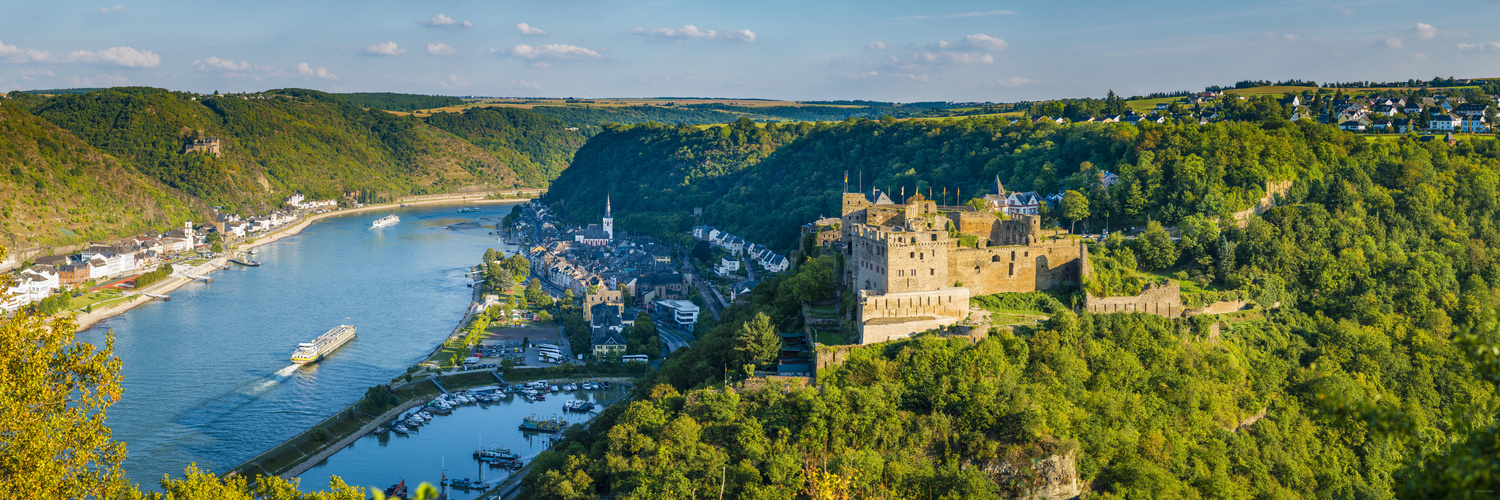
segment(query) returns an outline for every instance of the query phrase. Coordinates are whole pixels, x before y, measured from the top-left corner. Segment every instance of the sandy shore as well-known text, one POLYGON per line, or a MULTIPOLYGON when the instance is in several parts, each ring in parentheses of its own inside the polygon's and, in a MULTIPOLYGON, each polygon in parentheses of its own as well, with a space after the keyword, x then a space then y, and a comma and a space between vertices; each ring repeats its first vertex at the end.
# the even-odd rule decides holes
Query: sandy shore
MULTIPOLYGON (((414 206, 453 204, 525 202, 527 198, 486 199, 491 193, 459 194, 367 206, 321 213, 307 217, 293 225, 282 227, 268 234, 256 237, 252 242, 234 245, 234 250, 246 250, 271 243, 286 237, 298 234, 312 223, 324 218, 414 206)), ((75 315, 76 331, 83 331, 103 320, 120 314, 155 299, 137 293, 127 300, 90 313, 80 313, 75 315)), ((173 276, 139 291, 164 295, 195 280, 188 278, 173 276)), ((206 275, 227 265, 226 257, 219 257, 194 269, 186 274, 206 275)), ((532 191, 518 191, 511 194, 532 191)))

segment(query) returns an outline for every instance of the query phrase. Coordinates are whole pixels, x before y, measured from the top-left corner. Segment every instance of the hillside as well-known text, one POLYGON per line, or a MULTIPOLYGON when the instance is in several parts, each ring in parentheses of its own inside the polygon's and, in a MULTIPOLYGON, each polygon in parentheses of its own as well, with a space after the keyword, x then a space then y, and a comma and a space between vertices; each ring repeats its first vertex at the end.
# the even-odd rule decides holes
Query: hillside
POLYGON ((338 95, 351 103, 360 107, 393 111, 404 111, 408 112, 420 109, 427 109, 464 104, 464 100, 457 97, 380 92, 382 93, 347 93, 338 95))
POLYGON ((633 194, 665 189, 658 197, 612 200, 622 227, 634 203, 673 215, 707 199, 707 221, 747 235, 781 236, 804 204, 836 199, 842 169, 865 170, 869 184, 963 186, 966 199, 997 175, 1013 189, 1086 190, 1094 221, 1151 226, 1142 239, 1111 238, 1089 250, 1190 284, 1244 293, 1258 308, 1229 315, 1169 319, 1137 313, 1089 314, 1053 306, 1045 323, 944 338, 934 335, 854 348, 805 387, 789 380, 746 381, 746 371, 769 361, 763 338, 802 329, 802 302, 831 297, 839 259, 822 257, 766 280, 714 322, 700 321, 695 344, 670 356, 631 398, 536 458, 526 481, 531 498, 673 498, 722 489, 725 498, 1021 498, 1041 487, 1076 485, 1091 498, 1482 498, 1495 484, 1500 393, 1500 259, 1500 142, 1494 139, 1365 141, 1327 126, 1279 121, 1198 126, 1004 125, 981 120, 945 123, 829 125, 783 140, 722 126, 697 134, 673 127, 609 128, 583 149, 549 194, 574 216, 602 189, 640 178, 633 194), (1294 179, 1282 202, 1241 228, 1225 215, 1259 194, 1265 180, 1294 179), (1098 174, 1107 168, 1120 182, 1101 189, 1098 174), (1179 227, 1177 240, 1161 229, 1161 222, 1179 227))
POLYGON ((204 220, 208 211, 204 204, 139 173, 131 166, 86 144, 69 132, 27 113, 9 100, 0 103, 0 181, 0 244, 16 252, 34 247, 76 243, 153 229, 159 230, 191 219, 204 220))
POLYGON ((432 129, 413 117, 399 117, 383 111, 364 109, 335 95, 294 89, 272 91, 258 96, 214 96, 197 99, 194 95, 149 88, 119 88, 78 95, 60 95, 35 105, 31 112, 70 131, 95 147, 134 164, 145 174, 213 204, 262 212, 295 190, 322 199, 356 191, 392 196, 449 190, 471 185, 516 186, 517 178, 506 161, 484 151, 455 142, 456 138, 432 129), (182 153, 199 132, 220 139, 222 156, 182 153))
POLYGON ((542 187, 551 182, 571 162, 574 152, 586 142, 587 135, 597 127, 573 127, 568 123, 523 109, 494 107, 469 108, 461 113, 436 113, 424 119, 428 125, 448 132, 482 148, 498 158, 504 158, 526 185, 542 187))
POLYGON ((560 176, 546 199, 564 202, 564 215, 584 222, 603 213, 597 202, 607 190, 613 193, 615 214, 622 228, 659 234, 685 231, 691 223, 685 215, 694 207, 704 207, 704 222, 780 249, 791 249, 800 225, 822 216, 838 216, 844 172, 848 172, 849 189, 877 187, 897 197, 919 191, 950 205, 993 192, 996 176, 1009 191, 1053 192, 1094 186, 1103 172, 1119 173, 1123 182, 1098 193, 1097 219, 1111 215, 1115 226, 1148 219, 1174 221, 1195 212, 1222 214, 1245 208, 1264 194, 1264 181, 1286 178, 1338 162, 1336 152, 1349 150, 1348 138, 1317 126, 1264 130, 1250 123, 1168 127, 1011 125, 1004 119, 978 118, 952 121, 864 121, 765 127, 761 133, 722 126, 704 131, 646 126, 606 129, 576 154, 573 166, 560 176), (1334 149, 1318 155, 1301 140, 1322 135, 1334 149), (1168 184, 1162 178, 1183 171, 1195 172, 1189 184, 1168 184))

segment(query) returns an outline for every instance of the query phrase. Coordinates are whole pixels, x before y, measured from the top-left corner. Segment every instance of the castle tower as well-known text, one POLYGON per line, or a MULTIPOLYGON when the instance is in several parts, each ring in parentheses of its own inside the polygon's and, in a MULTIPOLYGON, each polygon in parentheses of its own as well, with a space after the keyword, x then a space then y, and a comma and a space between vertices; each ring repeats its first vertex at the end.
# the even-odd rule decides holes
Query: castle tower
POLYGON ((611 211, 610 196, 607 193, 606 200, 606 211, 602 220, 602 228, 609 236, 609 240, 613 241, 613 221, 611 211))

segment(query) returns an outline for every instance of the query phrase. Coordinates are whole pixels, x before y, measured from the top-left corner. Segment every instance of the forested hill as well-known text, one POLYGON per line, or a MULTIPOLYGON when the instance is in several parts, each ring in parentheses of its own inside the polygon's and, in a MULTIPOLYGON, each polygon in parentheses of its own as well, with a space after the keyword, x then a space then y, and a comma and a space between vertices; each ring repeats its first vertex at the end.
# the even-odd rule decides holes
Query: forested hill
POLYGON ((458 97, 427 95, 392 93, 346 93, 339 96, 358 106, 368 108, 395 111, 410 111, 460 105, 465 102, 458 97))
POLYGON ((482 148, 498 157, 512 160, 509 164, 525 184, 531 186, 547 186, 572 160, 574 152, 584 144, 590 131, 571 126, 566 122, 521 109, 496 107, 479 107, 466 110, 461 113, 436 113, 425 119, 430 126, 449 132, 482 148))
POLYGON ((279 204, 279 199, 297 190, 313 198, 336 198, 353 191, 389 196, 443 191, 466 186, 512 187, 519 182, 507 161, 415 119, 366 109, 336 95, 296 89, 278 90, 251 96, 197 96, 151 88, 116 88, 81 94, 56 96, 30 106, 32 113, 69 131, 94 146, 125 161, 143 173, 210 203, 257 213, 279 204), (223 157, 183 153, 199 132, 219 138, 223 157))
POLYGON ((1097 197, 1095 218, 1119 225, 1147 219, 1174 222, 1191 213, 1226 214, 1248 207, 1264 194, 1265 181, 1322 174, 1345 154, 1369 148, 1363 141, 1323 126, 1286 124, 1271 130, 1249 123, 1178 126, 1089 125, 1065 126, 1010 124, 1004 119, 975 118, 951 121, 852 121, 819 124, 769 125, 757 130, 747 123, 707 129, 646 125, 608 128, 577 153, 573 165, 556 180, 547 199, 564 202, 564 215, 579 221, 596 219, 603 211, 599 201, 609 191, 621 228, 659 234, 687 231, 692 207, 704 207, 704 222, 783 250, 792 248, 800 225, 822 216, 839 216, 844 172, 849 174, 849 189, 879 187, 897 197, 922 192, 951 205, 992 192, 997 175, 1007 190, 1052 193, 1065 188, 1081 188, 1097 197), (1122 180, 1109 190, 1093 190, 1103 172, 1117 173, 1122 180))
POLYGON ((1170 319, 1138 313, 1078 314, 1038 293, 985 297, 974 304, 1043 310, 1051 317, 1043 324, 991 330, 981 339, 932 335, 856 348, 805 387, 779 380, 737 386, 754 365, 775 367, 777 333, 803 330, 803 303, 833 297, 838 261, 825 255, 765 280, 713 322, 702 320, 692 346, 674 353, 637 386, 639 391, 536 458, 524 482, 531 498, 678 498, 722 490, 724 498, 1027 498, 1040 486, 1078 484, 1087 498, 1487 498, 1500 486, 1500 327, 1500 145, 1495 138, 1371 140, 1321 125, 1283 122, 1140 127, 1130 125, 1012 126, 989 122, 835 124, 804 131, 635 127, 607 130, 584 148, 550 193, 575 216, 594 209, 602 190, 625 184, 633 195, 664 189, 658 197, 611 197, 622 226, 636 206, 674 215, 704 202, 711 222, 748 236, 780 237, 804 220, 802 202, 832 213, 843 169, 864 170, 875 185, 962 185, 967 199, 997 175, 1012 189, 1075 187, 1088 193, 1094 221, 1133 224, 1152 218, 1143 238, 1112 237, 1090 248, 1090 256, 1131 270, 1174 276, 1183 285, 1237 293, 1258 307, 1229 315, 1170 319), (1259 195, 1264 180, 1295 180, 1281 202, 1241 227, 1223 215, 1259 195), (1099 170, 1118 173, 1119 183, 1099 189, 1099 170), (1180 238, 1169 237, 1159 221, 1178 226, 1180 238))
POLYGON ((8 100, 0 103, 0 174, 0 245, 13 249, 25 249, 39 245, 88 241, 153 229, 160 229, 192 219, 203 220, 208 212, 206 205, 140 173, 130 165, 95 149, 69 132, 28 113, 15 103, 8 100))

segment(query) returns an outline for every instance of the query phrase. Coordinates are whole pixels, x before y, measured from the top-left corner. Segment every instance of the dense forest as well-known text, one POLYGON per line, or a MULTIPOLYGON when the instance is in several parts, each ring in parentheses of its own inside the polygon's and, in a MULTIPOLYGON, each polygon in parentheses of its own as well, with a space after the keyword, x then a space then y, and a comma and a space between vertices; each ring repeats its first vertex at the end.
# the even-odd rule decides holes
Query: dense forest
POLYGON ((213 204, 259 211, 279 203, 279 198, 297 190, 314 198, 335 198, 352 191, 375 192, 390 196, 440 191, 468 185, 515 186, 518 180, 507 162, 412 118, 364 108, 336 95, 296 89, 273 90, 258 96, 204 96, 147 88, 117 88, 84 94, 58 95, 33 105, 30 112, 69 131, 108 154, 129 161, 147 175, 213 204), (200 133, 219 138, 222 155, 184 154, 184 150, 200 133))
POLYGON ((577 153, 573 165, 554 184, 547 201, 563 201, 565 215, 581 221, 599 217, 604 207, 594 202, 610 191, 621 228, 660 235, 687 231, 692 207, 704 207, 703 221, 779 249, 793 248, 800 226, 821 216, 839 216, 839 195, 847 171, 849 190, 878 188, 898 197, 919 192, 952 205, 993 192, 997 176, 1007 190, 1052 193, 1065 189, 1085 189, 1094 199, 1094 220, 1119 226, 1152 220, 1174 222, 1192 213, 1223 215, 1245 208, 1264 195, 1265 182, 1319 171, 1339 162, 1339 153, 1370 146, 1363 141, 1322 126, 1285 123, 1270 129, 1249 123, 1166 126, 1011 124, 1003 118, 975 118, 955 121, 897 121, 851 120, 839 123, 770 125, 758 129, 744 123, 707 129, 646 125, 607 128, 577 153), (1108 189, 1092 189, 1105 172, 1118 173, 1121 181, 1108 189), (1318 154, 1309 141, 1333 148, 1318 154))
POLYGON ((570 163, 574 153, 586 142, 589 131, 560 120, 522 109, 501 107, 478 107, 465 110, 461 113, 436 113, 425 119, 429 125, 453 134, 472 143, 501 158, 515 158, 509 164, 527 186, 543 187, 558 176, 570 163))
POLYGON ((347 93, 338 95, 349 102, 360 107, 393 111, 403 111, 408 112, 423 109, 430 109, 464 104, 464 100, 457 97, 393 93, 385 92, 381 93, 347 93))
POLYGON ((592 165, 599 153, 618 158, 676 152, 635 172, 585 185, 567 173, 557 182, 584 187, 631 178, 658 185, 668 195, 637 202, 614 197, 618 219, 636 202, 667 212, 706 199, 710 221, 755 236, 759 227, 785 224, 803 197, 835 198, 843 169, 864 170, 875 185, 955 184, 976 195, 997 175, 1015 189, 1079 189, 1093 204, 1093 221, 1176 227, 1179 241, 1111 238, 1104 251, 1122 270, 1171 272, 1204 285, 1247 291, 1267 309, 1229 322, 1206 316, 1172 320, 1140 314, 1091 315, 1059 310, 1038 327, 991 330, 985 338, 922 336, 906 341, 856 348, 842 365, 821 371, 813 387, 734 383, 758 362, 757 330, 795 331, 800 325, 800 303, 830 296, 832 260, 825 257, 760 283, 749 301, 729 309, 718 324, 699 324, 699 342, 665 361, 628 405, 618 405, 537 461, 526 481, 533 498, 657 498, 724 492, 724 498, 1013 498, 1075 476, 1099 498, 1486 498, 1497 487, 1500 336, 1495 314, 1500 295, 1500 146, 1491 138, 1461 139, 1453 145, 1411 137, 1374 141, 1310 123, 1265 122, 1192 126, 1010 126, 977 120, 967 124, 848 122, 777 137, 724 127, 702 135, 671 127, 609 129, 578 154, 575 165, 592 165), (1261 195, 1265 180, 1295 180, 1279 204, 1240 228, 1227 214, 1261 195), (704 160, 733 155, 763 158, 731 167, 704 160), (1097 182, 1105 169, 1121 176, 1112 187, 1097 182), (707 193, 667 183, 700 184, 707 193))
POLYGON ((72 134, 25 111, 15 100, 0 101, 0 162, 5 166, 0 175, 0 245, 21 249, 42 245, 75 243, 179 224, 184 220, 202 219, 208 210, 204 204, 137 171, 129 165, 92 147, 72 134))

